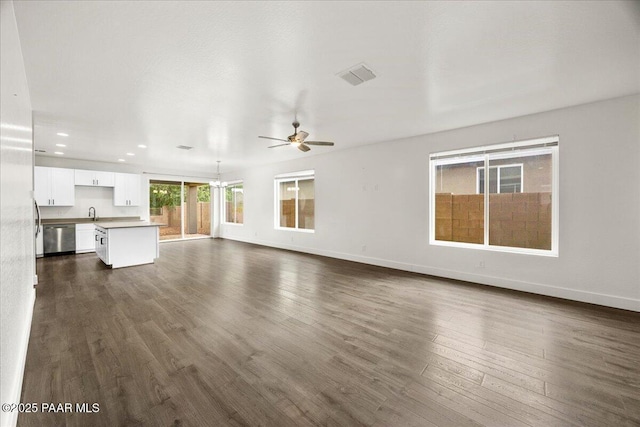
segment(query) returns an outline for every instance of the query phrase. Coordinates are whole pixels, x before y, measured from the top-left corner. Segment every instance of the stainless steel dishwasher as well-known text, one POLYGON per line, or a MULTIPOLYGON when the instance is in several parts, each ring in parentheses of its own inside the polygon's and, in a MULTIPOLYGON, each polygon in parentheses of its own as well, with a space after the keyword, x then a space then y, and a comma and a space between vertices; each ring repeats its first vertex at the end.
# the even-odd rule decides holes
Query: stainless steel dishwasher
POLYGON ((44 256, 58 255, 62 254, 75 253, 76 247, 75 224, 48 224, 43 226, 43 236, 44 256))

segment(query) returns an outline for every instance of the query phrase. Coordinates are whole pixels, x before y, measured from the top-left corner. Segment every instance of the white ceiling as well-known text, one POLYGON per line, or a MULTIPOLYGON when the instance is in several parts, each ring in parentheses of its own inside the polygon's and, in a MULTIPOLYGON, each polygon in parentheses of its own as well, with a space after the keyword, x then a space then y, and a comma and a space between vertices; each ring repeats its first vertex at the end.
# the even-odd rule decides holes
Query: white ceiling
POLYGON ((219 158, 223 171, 476 124, 640 92, 640 2, 550 2, 253 2, 15 1, 15 8, 34 112, 36 148, 53 155, 56 143, 65 142, 64 157, 115 162, 119 157, 150 170, 162 168, 212 173, 219 158), (269 141, 256 138, 260 135, 283 137, 292 133, 291 125, 295 112, 311 139, 336 141, 335 148, 315 147, 308 154, 291 147, 268 149, 269 141), (361 62, 372 68, 378 78, 355 87, 338 78, 335 74, 361 62), (174 148, 181 144, 195 147, 188 152, 174 148), (55 135, 66 131, 68 138, 55 135))

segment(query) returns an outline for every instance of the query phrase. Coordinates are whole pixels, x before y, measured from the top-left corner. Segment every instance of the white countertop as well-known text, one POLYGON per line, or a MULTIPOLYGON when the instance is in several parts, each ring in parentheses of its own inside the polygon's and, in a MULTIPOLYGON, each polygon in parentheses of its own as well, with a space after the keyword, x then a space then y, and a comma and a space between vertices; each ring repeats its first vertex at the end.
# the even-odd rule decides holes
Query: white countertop
POLYGON ((95 225, 104 229, 124 228, 143 227, 156 227, 163 226, 166 224, 147 222, 149 221, 140 221, 110 222, 101 222, 97 221, 95 225))

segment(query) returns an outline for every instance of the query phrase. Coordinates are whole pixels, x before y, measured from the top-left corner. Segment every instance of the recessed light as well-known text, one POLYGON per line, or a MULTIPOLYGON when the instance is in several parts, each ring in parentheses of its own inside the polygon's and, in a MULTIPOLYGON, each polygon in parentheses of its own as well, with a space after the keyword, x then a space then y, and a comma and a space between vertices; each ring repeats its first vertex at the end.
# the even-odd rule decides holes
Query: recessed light
POLYGON ((56 134, 59 136, 67 137, 70 136, 66 133, 60 132, 56 134))
POLYGON ((126 154, 126 155, 131 156, 135 156, 135 154, 130 152, 129 152, 127 153, 126 154))
POLYGON ((60 144, 56 144, 57 147, 66 147, 66 144, 62 144, 58 143, 60 144))
POLYGON ((122 159, 118 159, 119 162, 123 162, 126 160, 122 159))
POLYGON ((57 152, 54 152, 54 154, 59 155, 64 155, 64 153, 59 151, 55 151, 57 152))
POLYGON ((147 146, 143 144, 139 144, 138 147, 141 148, 147 148, 147 146))

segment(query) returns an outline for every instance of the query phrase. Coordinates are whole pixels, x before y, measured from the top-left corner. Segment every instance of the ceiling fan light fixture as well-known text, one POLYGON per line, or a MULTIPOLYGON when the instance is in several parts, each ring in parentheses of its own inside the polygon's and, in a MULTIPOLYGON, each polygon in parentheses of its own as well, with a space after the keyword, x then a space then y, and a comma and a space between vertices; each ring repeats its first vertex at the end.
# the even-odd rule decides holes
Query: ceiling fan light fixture
POLYGON ((297 131, 300 124, 297 120, 292 123, 294 129, 294 133, 285 139, 265 136, 258 136, 258 138, 280 141, 284 143, 269 146, 268 148, 272 148, 289 145, 298 148, 300 151, 307 152, 312 149, 308 145, 329 146, 333 146, 334 142, 322 141, 307 141, 306 139, 309 135, 309 133, 303 130, 297 131))

